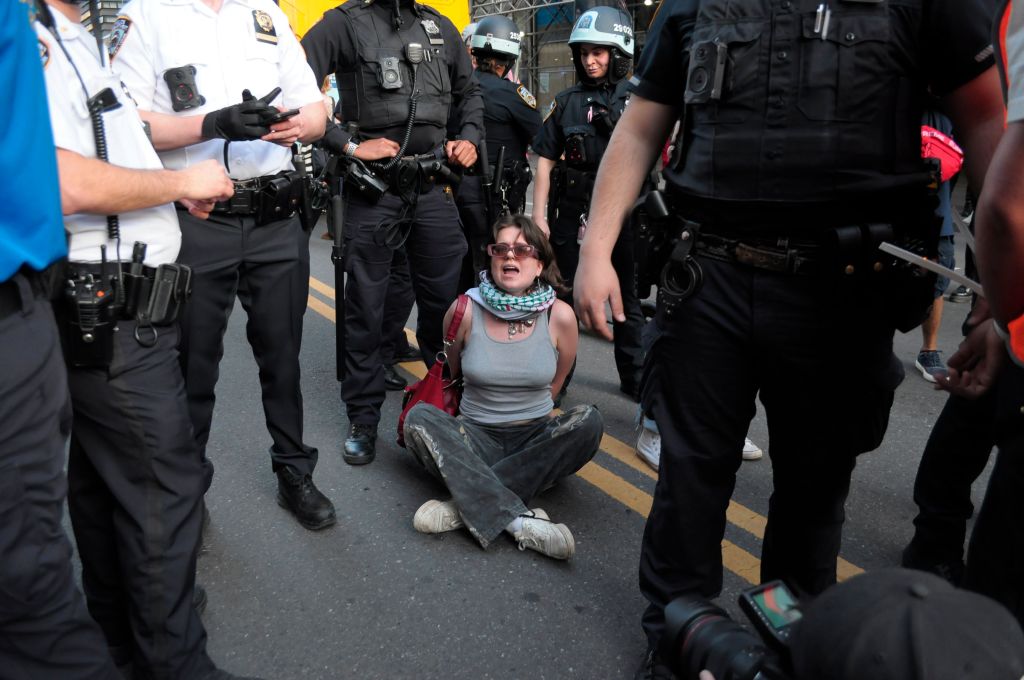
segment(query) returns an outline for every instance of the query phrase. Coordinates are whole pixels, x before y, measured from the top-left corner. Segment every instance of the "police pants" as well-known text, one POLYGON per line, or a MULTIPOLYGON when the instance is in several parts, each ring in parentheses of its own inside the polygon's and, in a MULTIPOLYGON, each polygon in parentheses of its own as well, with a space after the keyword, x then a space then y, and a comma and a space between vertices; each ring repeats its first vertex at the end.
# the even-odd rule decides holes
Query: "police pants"
POLYGON ((1021 519, 1024 515, 1024 369, 1014 364, 1006 367, 994 388, 996 404, 995 440, 999 450, 986 494, 973 529, 969 545, 963 587, 987 595, 1007 607, 1024 627, 1024 523, 1021 519))
POLYGON ((71 561, 72 549, 62 525, 63 504, 67 488, 64 473, 64 444, 72 421, 64 363, 50 303, 33 292, 26 278, 17 275, 4 284, 19 308, 0 320, 0 427, 0 655, 0 676, 8 680, 121 680, 107 650, 102 634, 90 617, 83 598, 74 582, 71 561))
POLYGON ((915 481, 913 498, 920 511, 914 520, 915 533, 906 553, 917 563, 962 563, 967 524, 974 511, 971 495, 971 486, 986 466, 994 445, 993 423, 995 406, 995 394, 989 393, 976 400, 950 395, 933 427, 922 455, 915 481))
POLYGON ((273 443, 270 451, 273 471, 289 465, 301 474, 313 473, 318 450, 303 443, 303 405, 300 382, 301 372, 299 362, 304 314, 307 304, 309 285, 309 234, 302 230, 297 217, 257 226, 253 217, 213 214, 205 221, 178 210, 183 242, 178 261, 193 267, 193 292, 181 321, 181 358, 194 434, 204 458, 212 420, 220 360, 224 353, 223 337, 237 296, 248 316, 246 334, 258 366, 266 424, 273 443))
POLYGON ((382 364, 393 365, 395 354, 408 348, 409 344, 405 334, 405 325, 409 318, 415 299, 407 255, 404 246, 395 250, 389 277, 387 294, 383 311, 381 352, 382 364))
MULTIPOLYGON (((374 425, 379 422, 385 391, 381 350, 384 311, 389 294, 389 282, 395 251, 385 244, 383 230, 379 227, 398 218, 403 210, 402 200, 389 192, 375 204, 350 193, 346 205, 346 267, 345 314, 346 339, 345 378, 340 389, 350 423, 374 425)), ((437 186, 418 197, 418 203, 408 211, 413 223, 405 245, 417 306, 417 339, 422 356, 429 366, 442 346, 444 313, 458 294, 459 263, 467 247, 462 233, 456 208, 450 192, 437 186)))
POLYGON ((111 366, 97 369, 71 368, 68 375, 74 411, 69 460, 69 511, 81 558, 83 584, 90 611, 103 630, 118 663, 133 662, 135 678, 199 678, 214 668, 206 652, 206 633, 192 602, 202 518, 201 501, 207 484, 202 458, 191 432, 187 401, 176 349, 178 338, 175 326, 158 327, 155 345, 146 348, 134 338, 135 321, 118 321, 111 366))
MULTIPOLYGON (((645 321, 639 300, 634 292, 633 267, 634 252, 632 230, 626 221, 613 250, 612 263, 618 276, 625 318, 624 322, 613 321, 613 334, 614 356, 621 387, 631 393, 635 391, 639 383, 644 359, 642 333, 645 321)), ((580 245, 577 241, 580 213, 586 211, 587 205, 559 204, 557 221, 551 225, 551 242, 560 272, 567 286, 572 286, 579 260, 580 245)), ((570 293, 564 301, 571 305, 573 301, 570 293)))
POLYGON ((492 242, 491 230, 493 225, 488 224, 483 192, 482 178, 478 176, 464 176, 456 191, 456 202, 468 245, 468 251, 463 259, 459 286, 459 290, 463 291, 476 286, 479 272, 487 267, 489 262, 485 247, 492 242))
POLYGON ((726 525, 726 514, 758 392, 767 417, 774 488, 768 504, 761 563, 761 580, 782 579, 813 595, 835 582, 845 502, 857 454, 877 448, 884 436, 895 389, 903 377, 903 368, 892 353, 893 328, 881 325, 874 310, 858 308, 857 295, 844 302, 818 278, 783 275, 699 257, 705 276, 704 286, 669 318, 659 308, 656 335, 645 363, 642 391, 643 410, 657 422, 661 436, 660 473, 641 548, 640 587, 649 604, 642 623, 651 644, 658 642, 664 627, 663 609, 669 601, 686 593, 711 598, 721 593, 723 575, 721 545, 726 525), (858 370, 837 378, 836 368, 849 356, 857 356, 858 370))

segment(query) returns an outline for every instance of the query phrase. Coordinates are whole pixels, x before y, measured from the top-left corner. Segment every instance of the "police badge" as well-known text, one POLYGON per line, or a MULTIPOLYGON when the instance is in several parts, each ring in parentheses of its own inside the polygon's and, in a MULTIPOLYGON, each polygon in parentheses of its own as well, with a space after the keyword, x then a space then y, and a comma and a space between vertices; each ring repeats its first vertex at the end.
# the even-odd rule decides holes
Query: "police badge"
POLYGON ((433 19, 427 18, 421 20, 421 24, 426 34, 431 45, 443 45, 444 43, 443 39, 441 36, 441 29, 433 19))
POLYGON ((273 44, 278 44, 278 39, 272 17, 266 12, 259 10, 252 10, 254 20, 255 36, 257 41, 273 44))

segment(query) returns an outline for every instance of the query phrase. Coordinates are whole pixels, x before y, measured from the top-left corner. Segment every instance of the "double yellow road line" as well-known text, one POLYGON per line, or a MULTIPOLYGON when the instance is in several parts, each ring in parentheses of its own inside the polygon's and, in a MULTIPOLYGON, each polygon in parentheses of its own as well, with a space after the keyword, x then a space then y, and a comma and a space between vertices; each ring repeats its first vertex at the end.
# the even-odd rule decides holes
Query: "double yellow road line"
MULTIPOLYGON (((653 500, 652 496, 609 469, 592 461, 575 474, 646 519, 649 514, 653 500)), ((730 571, 752 584, 760 583, 760 560, 749 552, 727 540, 722 541, 723 564, 730 571)), ((623 464, 656 481, 658 475, 636 457, 633 447, 609 435, 602 436, 601 451, 623 464)), ((763 541, 766 518, 736 502, 730 501, 726 518, 733 525, 763 541)), ((311 292, 308 299, 308 307, 333 323, 337 321, 334 307, 311 293, 314 292, 333 302, 335 298, 335 290, 327 284, 311 276, 310 281, 311 292)), ((838 576, 841 581, 862 572, 862 569, 840 558, 838 562, 838 576)), ((402 363, 402 368, 419 379, 425 375, 426 369, 421 362, 402 363)), ((407 333, 412 337, 412 332, 407 329, 407 333)))

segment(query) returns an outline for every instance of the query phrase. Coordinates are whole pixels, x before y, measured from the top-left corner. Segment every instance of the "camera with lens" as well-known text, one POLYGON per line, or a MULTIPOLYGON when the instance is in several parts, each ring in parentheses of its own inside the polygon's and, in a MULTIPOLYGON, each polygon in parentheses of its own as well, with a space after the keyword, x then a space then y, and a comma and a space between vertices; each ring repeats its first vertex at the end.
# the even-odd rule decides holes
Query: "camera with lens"
POLYGON ((739 597, 740 607, 752 625, 753 631, 731 619, 725 611, 709 601, 695 597, 682 597, 671 602, 665 609, 666 627, 659 652, 662 659, 681 680, 696 679, 702 670, 709 670, 717 680, 793 680, 789 648, 789 639, 793 627, 802 617, 799 602, 782 581, 773 581, 745 591, 739 597))

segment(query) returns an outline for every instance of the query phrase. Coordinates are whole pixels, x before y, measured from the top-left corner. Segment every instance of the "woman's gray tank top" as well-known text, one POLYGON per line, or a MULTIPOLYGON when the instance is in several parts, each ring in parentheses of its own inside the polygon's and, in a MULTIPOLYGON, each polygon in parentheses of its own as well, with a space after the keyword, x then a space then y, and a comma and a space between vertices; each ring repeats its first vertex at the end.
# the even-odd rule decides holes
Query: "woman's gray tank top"
POLYGON ((527 339, 514 342, 503 342, 492 339, 486 332, 486 309, 474 301, 474 311, 469 341, 461 356, 461 368, 464 380, 464 388, 459 412, 476 423, 495 424, 536 418, 548 415, 552 409, 551 386, 556 371, 557 352, 552 343, 547 312, 539 314, 533 331, 527 339))

